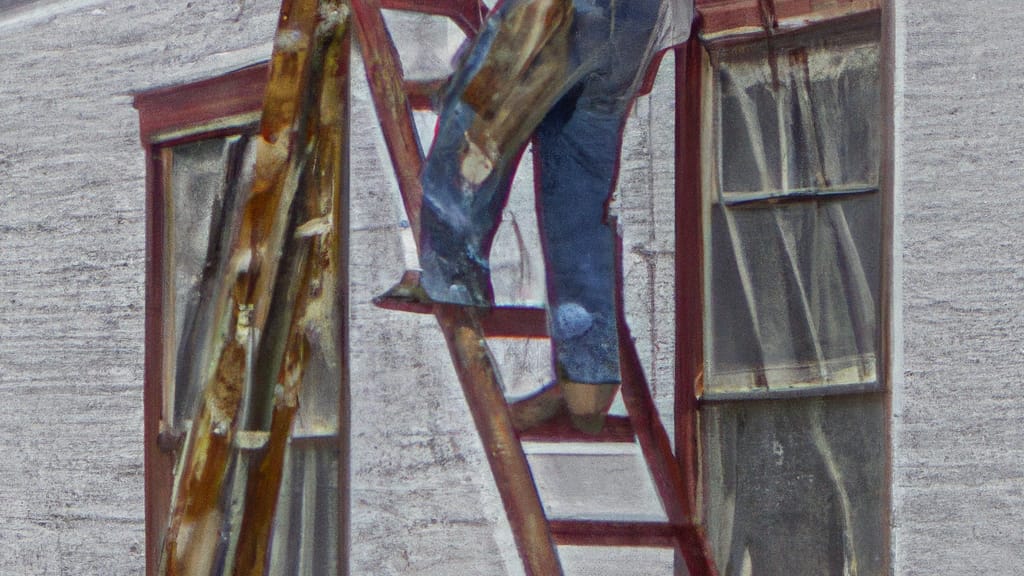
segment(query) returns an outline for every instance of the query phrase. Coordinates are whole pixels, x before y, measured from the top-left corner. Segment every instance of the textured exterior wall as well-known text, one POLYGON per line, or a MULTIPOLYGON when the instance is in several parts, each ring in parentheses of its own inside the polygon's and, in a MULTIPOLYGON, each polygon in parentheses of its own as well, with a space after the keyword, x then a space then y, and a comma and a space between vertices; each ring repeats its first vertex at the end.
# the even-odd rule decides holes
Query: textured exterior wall
POLYGON ((1024 371, 1024 306, 1021 302, 1024 259, 1020 223, 1024 218, 1021 134, 1024 130, 1024 62, 1017 48, 1024 22, 1020 4, 1013 0, 978 0, 967 3, 906 0, 898 4, 903 63, 901 84, 903 112, 899 127, 902 218, 904 381, 898 385, 895 412, 895 472, 897 565, 901 574, 1020 574, 1024 556, 1024 408, 1019 388, 1024 371))
POLYGON ((275 21, 275 2, 78 1, 80 8, 61 14, 61 3, 39 3, 45 11, 0 16, 0 221, 0 525, 0 575, 73 574, 139 575, 143 570, 142 380, 144 296, 144 165, 131 98, 132 90, 223 72, 255 58, 249 51, 267 52, 275 21))
MULTIPOLYGON (((69 574, 140 574, 143 568, 142 397, 144 270, 144 168, 130 92, 214 75, 268 56, 277 5, 271 0, 188 2, 184 0, 75 0, 38 3, 0 17, 0 575, 69 574)), ((1024 66, 1015 49, 1024 20, 1014 0, 977 0, 970 2, 897 1, 898 41, 898 235, 901 302, 897 304, 902 363, 894 400, 894 534, 897 574, 1013 574, 1024 559, 1024 433, 1020 424, 1024 410, 1015 388, 1022 375, 1021 236, 1015 225, 1024 219, 1020 200, 1024 66)), ((518 571, 489 473, 432 320, 390 316, 367 307, 369 297, 397 278, 401 257, 388 185, 374 181, 384 161, 378 141, 354 143, 353 192, 367 200, 353 206, 353 243, 374 248, 353 255, 353 339, 363 343, 354 352, 353 452, 353 574, 499 574, 518 571)), ((667 389, 671 373, 670 331, 651 319, 667 314, 659 305, 671 291, 671 225, 657 219, 657 226, 627 239, 636 331, 657 386, 667 389)), ((624 220, 663 214, 648 192, 668 190, 664 162, 645 147, 667 128, 645 129, 644 117, 662 117, 640 104, 631 135, 638 156, 624 159, 623 177, 637 192, 621 201, 624 220)), ((354 123, 372 126, 368 102, 356 91, 354 123)), ((639 571, 664 559, 623 562, 639 571)))

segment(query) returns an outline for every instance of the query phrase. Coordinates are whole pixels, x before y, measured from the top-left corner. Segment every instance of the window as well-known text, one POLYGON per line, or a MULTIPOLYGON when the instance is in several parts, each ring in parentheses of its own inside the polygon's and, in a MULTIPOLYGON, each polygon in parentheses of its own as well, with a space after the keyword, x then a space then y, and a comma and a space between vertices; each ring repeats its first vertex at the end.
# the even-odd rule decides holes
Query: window
POLYGON ((708 394, 750 391, 767 392, 817 386, 869 385, 875 384, 880 234, 878 179, 880 151, 879 47, 876 27, 855 34, 789 38, 782 42, 761 42, 712 50, 714 144, 710 183, 709 310, 710 316, 708 394))
MULTIPOLYGON (((217 279, 226 262, 232 231, 237 229, 241 191, 251 183, 255 143, 267 68, 260 65, 194 84, 142 93, 136 97, 148 169, 149 218, 148 222, 146 416, 147 556, 149 574, 156 573, 174 485, 174 470, 202 389, 202 370, 211 360, 204 355, 212 333, 217 279)), ((270 574, 338 574, 345 537, 344 447, 343 363, 330 356, 344 353, 341 341, 327 337, 310 345, 298 413, 287 448, 270 549, 270 574)), ((232 469, 244 470, 261 450, 270 400, 254 394, 242 409, 246 432, 238 433, 232 447, 232 469)), ((270 321, 259 340, 272 343, 287 331, 286 321, 270 321)), ((245 495, 244 473, 236 473, 232 488, 238 496, 245 495)), ((254 380, 277 370, 257 365, 251 372, 254 380)), ((282 268, 287 267, 297 247, 286 244, 282 268)), ((242 509, 235 505, 231 525, 238 526, 242 509)), ((228 537, 221 553, 228 552, 235 542, 228 537)), ((268 389, 256 380, 252 390, 268 389)), ((332 315, 341 314, 336 302, 332 315)))
POLYGON ((705 521, 720 574, 884 574, 888 571, 887 404, 884 363, 886 257, 884 167, 883 45, 878 3, 778 2, 702 2, 704 49, 688 60, 691 104, 686 118, 698 127, 690 136, 701 159, 683 159, 701 177, 679 200, 696 208, 688 223, 702 231, 700 272, 691 287, 704 295, 685 337, 701 349, 689 374, 699 397, 700 463, 705 521))

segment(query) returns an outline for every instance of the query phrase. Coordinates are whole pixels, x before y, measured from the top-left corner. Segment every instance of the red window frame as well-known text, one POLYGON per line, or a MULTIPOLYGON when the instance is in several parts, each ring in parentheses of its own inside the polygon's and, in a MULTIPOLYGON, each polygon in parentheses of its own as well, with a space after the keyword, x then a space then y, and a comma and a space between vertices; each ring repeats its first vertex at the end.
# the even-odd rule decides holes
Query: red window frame
MULTIPOLYGON (((881 196, 881 286, 879 316, 881 331, 878 347, 880 388, 885 416, 885 473, 883 495, 886 517, 881 519, 886 532, 882 541, 890 544, 892 465, 891 420, 892 344, 891 327, 892 307, 893 149, 892 2, 887 0, 695 0, 698 20, 696 26, 698 36, 676 51, 676 162, 675 171, 676 215, 676 346, 675 443, 680 467, 695 492, 700 487, 703 468, 700 451, 700 399, 704 388, 705 342, 704 310, 705 306, 704 282, 703 161, 702 155, 704 123, 706 45, 745 43, 772 36, 806 32, 814 28, 855 26, 866 21, 881 21, 882 152, 879 188, 881 196)), ((884 552, 886 572, 891 568, 891 543, 884 552)))

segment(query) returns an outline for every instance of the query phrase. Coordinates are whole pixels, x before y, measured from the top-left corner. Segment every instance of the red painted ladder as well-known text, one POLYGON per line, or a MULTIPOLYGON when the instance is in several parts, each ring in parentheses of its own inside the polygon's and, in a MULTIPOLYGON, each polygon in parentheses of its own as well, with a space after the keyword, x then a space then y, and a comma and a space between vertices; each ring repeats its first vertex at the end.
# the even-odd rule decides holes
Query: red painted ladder
MULTIPOLYGON (((547 337, 544 309, 520 307, 499 307, 484 313, 454 306, 436 306, 433 311, 444 334, 465 395, 492 469, 526 573, 532 576, 554 576, 563 573, 555 545, 647 547, 675 548, 692 576, 713 576, 716 572, 708 546, 696 519, 695 478, 684 478, 654 404, 643 370, 623 313, 620 270, 618 286, 622 395, 629 417, 610 416, 602 434, 596 438, 573 431, 565 418, 519 433, 513 424, 496 368, 487 349, 486 338, 547 337), (521 441, 615 441, 632 443, 635 439, 639 443, 667 517, 667 522, 547 520, 521 441)), ((431 96, 439 84, 405 81, 397 51, 385 27, 381 8, 433 14, 450 18, 471 38, 480 27, 488 8, 476 0, 352 0, 353 13, 371 92, 411 227, 417 238, 422 192, 419 175, 423 159, 412 116, 412 109, 431 109, 431 96)))

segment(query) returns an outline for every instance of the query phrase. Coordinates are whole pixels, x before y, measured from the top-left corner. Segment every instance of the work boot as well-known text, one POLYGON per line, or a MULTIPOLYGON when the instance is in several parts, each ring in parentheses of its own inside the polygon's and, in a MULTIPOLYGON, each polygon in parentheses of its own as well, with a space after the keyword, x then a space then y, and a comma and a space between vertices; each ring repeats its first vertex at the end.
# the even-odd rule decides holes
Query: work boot
POLYGON ((420 270, 406 270, 399 282, 383 293, 373 298, 373 305, 385 309, 411 312, 428 314, 432 312, 433 306, 436 302, 427 294, 420 282, 420 270))
POLYGON ((601 384, 583 383, 561 380, 559 384, 568 409, 573 427, 583 432, 594 435, 599 434, 602 429, 609 409, 619 388, 619 383, 607 383, 601 384))
POLYGON ((527 396, 509 403, 509 409, 514 428, 521 432, 542 424, 552 419, 564 410, 565 404, 560 387, 555 382, 551 382, 540 389, 527 396))
POLYGON ((465 295, 466 289, 460 285, 453 287, 451 298, 447 300, 436 300, 428 294, 421 281, 421 272, 417 270, 406 270, 399 282, 383 293, 375 297, 372 302, 375 306, 385 309, 426 314, 433 313, 433 305, 458 305, 479 308, 490 308, 494 305, 490 302, 475 300, 465 295), (456 292, 453 288, 462 288, 461 292, 456 292))

